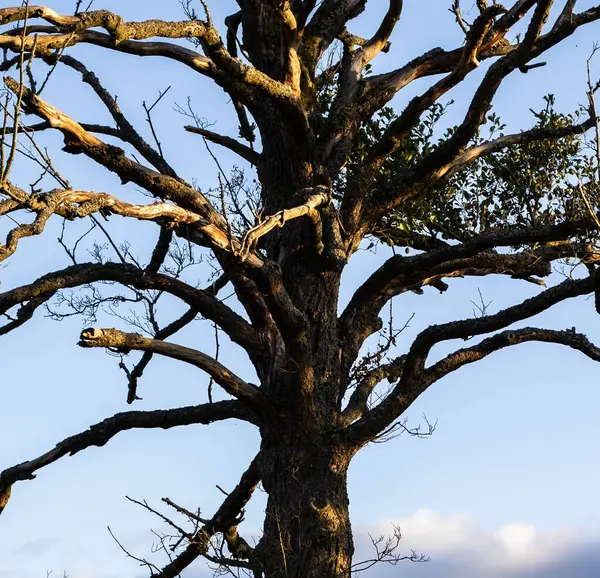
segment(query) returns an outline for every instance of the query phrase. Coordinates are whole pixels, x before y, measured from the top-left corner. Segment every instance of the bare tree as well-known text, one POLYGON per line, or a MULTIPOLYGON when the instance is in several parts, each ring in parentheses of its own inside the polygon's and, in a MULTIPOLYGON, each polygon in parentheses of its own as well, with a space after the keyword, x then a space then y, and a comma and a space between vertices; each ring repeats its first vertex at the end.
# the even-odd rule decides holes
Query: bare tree
MULTIPOLYGON (((403 0, 382 1, 380 25, 371 38, 356 37, 346 27, 366 9, 367 0, 239 0, 220 33, 204 1, 197 10, 186 0, 183 21, 130 21, 78 1, 74 15, 60 14, 48 7, 24 5, 0 9, 4 115, 0 151, 0 215, 10 226, 0 259, 11 258, 25 238, 41 235, 49 219, 89 220, 98 233, 110 214, 156 223, 159 238, 147 261, 135 257, 126 244, 106 239, 117 260, 107 261, 100 244, 93 245, 94 262, 79 262, 76 245, 87 241, 88 226, 74 245, 60 239, 72 264, 0 294, 0 312, 7 320, 0 331, 4 335, 24 325, 44 305, 55 315, 82 314, 94 320, 98 311, 126 302, 142 313, 120 314, 123 323, 138 326, 139 333, 96 327, 82 331, 79 346, 105 348, 119 355, 139 350, 144 356, 132 370, 122 361, 129 387, 128 402, 135 402, 139 379, 155 354, 175 359, 204 371, 231 399, 171 410, 120 412, 44 453, 0 473, 0 511, 8 504, 11 486, 64 457, 107 442, 116 434, 134 428, 166 428, 236 419, 258 426, 262 441, 254 460, 213 517, 205 519, 175 504, 169 504, 192 523, 192 531, 170 522, 177 538, 170 562, 161 569, 147 565, 153 576, 174 577, 202 556, 218 566, 269 577, 335 578, 352 574, 354 549, 348 510, 346 475, 351 459, 365 445, 407 427, 402 416, 420 394, 444 376, 503 348, 534 340, 562 344, 600 361, 600 350, 576 331, 513 326, 573 297, 600 294, 596 247, 598 180, 584 135, 597 124, 591 79, 588 108, 573 115, 557 113, 549 96, 532 129, 508 135, 490 108, 501 83, 513 72, 527 72, 543 64, 538 59, 581 28, 600 19, 600 6, 576 12, 576 0, 514 0, 509 7, 481 0, 468 15, 457 1, 449 3, 465 41, 453 50, 434 48, 391 71, 373 75, 369 65, 380 53, 391 51, 390 37, 402 16, 403 0), (220 186, 209 195, 181 178, 165 157, 151 115, 165 92, 143 104, 154 142, 144 140, 98 77, 74 56, 80 44, 92 44, 117 59, 120 53, 160 58, 218 85, 231 101, 240 126, 240 139, 212 132, 188 104, 179 109, 192 120, 186 130, 235 153, 256 170, 258 186, 249 186, 241 175, 222 175, 220 186), (392 357, 397 332, 381 320, 394 297, 429 286, 446 291, 445 277, 504 275, 542 285, 557 260, 585 264, 579 272, 524 301, 492 314, 483 299, 473 318, 434 325, 420 332, 403 356, 392 357), (35 138, 40 131, 58 131, 64 137, 64 153, 86 157, 157 200, 152 204, 128 202, 113 194, 73 189, 35 138), (68 67, 90 86, 112 118, 112 126, 78 122, 45 99, 44 89, 56 67, 68 67), (257 385, 243 380, 213 356, 166 340, 200 317, 208 320, 249 358, 256 371, 257 385), (356 251, 367 242, 384 242, 403 249, 367 277, 340 314, 337 307, 342 273, 356 251), (444 112, 443 98, 482 65, 481 79, 459 124, 441 137, 434 126, 444 112), (243 510, 259 481, 268 495, 262 538, 253 547, 236 532, 243 510), (195 261, 194 250, 211 256, 218 275, 204 290, 185 280, 181 273, 195 261), (190 309, 181 317, 162 327, 155 313, 163 295, 180 300, 190 309), (10 178, 18 155, 40 167, 40 177, 24 189, 10 178), (388 105, 396 94, 421 79, 431 79, 428 87, 397 114, 388 105), (483 338, 428 365, 429 352, 440 342, 483 338), (217 295, 229 283, 243 313, 217 295), (379 348, 364 356, 365 341, 380 332, 379 348)), ((391 560, 394 540, 385 542, 372 561, 391 560)))

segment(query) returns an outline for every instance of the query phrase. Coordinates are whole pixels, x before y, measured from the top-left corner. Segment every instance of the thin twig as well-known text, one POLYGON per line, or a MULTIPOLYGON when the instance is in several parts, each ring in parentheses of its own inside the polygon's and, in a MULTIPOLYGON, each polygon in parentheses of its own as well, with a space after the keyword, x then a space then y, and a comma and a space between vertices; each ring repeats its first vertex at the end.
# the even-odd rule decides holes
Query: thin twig
POLYGON ((162 501, 180 513, 202 524, 206 524, 210 521, 200 517, 199 514, 196 514, 179 505, 175 503, 170 499, 165 497, 166 498, 162 498, 162 501))
POLYGON ((152 120, 151 113, 152 111, 167 93, 170 90, 171 86, 168 86, 164 91, 160 92, 158 97, 151 106, 147 106, 144 100, 142 104, 144 109, 146 113, 146 119, 150 127, 153 137, 158 149, 158 151, 163 161, 165 160, 161 144, 159 140, 152 120))
POLYGON ((142 565, 147 567, 149 570, 158 572, 160 577, 161 573, 159 568, 147 560, 142 558, 137 557, 129 552, 119 541, 114 534, 109 526, 107 526, 108 531, 113 539, 124 553, 128 557, 138 562, 142 565))
POLYGON ((51 67, 46 76, 37 94, 40 95, 47 84, 50 78, 54 72, 62 57, 69 43, 74 36, 75 32, 73 31, 70 36, 66 39, 60 49, 58 50, 55 62, 51 67))
POLYGON ((94 215, 90 215, 90 219, 95 223, 95 225, 99 227, 106 237, 108 241, 116 253, 121 262, 125 264, 127 262, 125 258, 120 250, 108 232, 103 226, 101 222, 94 215))
POLYGON ((192 535, 181 528, 170 519, 154 509, 144 500, 143 502, 136 500, 128 496, 125 496, 127 500, 133 503, 142 507, 157 516, 161 519, 167 524, 179 532, 183 536, 191 540, 192 535))
POLYGON ((469 32, 470 28, 464 19, 460 7, 460 0, 454 0, 452 6, 449 10, 455 17, 456 21, 466 36, 469 32))
MULTIPOLYGON (((219 332, 219 328, 217 324, 213 323, 215 338, 215 355, 214 357, 218 362, 219 358, 220 349, 219 332)), ((214 378, 211 376, 209 380, 208 389, 208 398, 210 403, 214 403, 213 402, 212 392, 214 383, 214 378)))

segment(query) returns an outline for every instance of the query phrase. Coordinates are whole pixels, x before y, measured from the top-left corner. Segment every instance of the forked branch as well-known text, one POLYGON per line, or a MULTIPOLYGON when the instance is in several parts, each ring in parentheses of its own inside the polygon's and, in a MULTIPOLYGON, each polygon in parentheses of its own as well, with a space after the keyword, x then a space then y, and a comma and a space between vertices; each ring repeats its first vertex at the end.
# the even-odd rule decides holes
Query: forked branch
MULTIPOLYGON (((433 249, 421 254, 410 256, 395 255, 389 259, 358 288, 340 318, 341 327, 349 334, 359 338, 360 346, 367 333, 361 337, 357 332, 370 329, 364 323, 376 323, 378 313, 389 299, 405 290, 422 286, 425 280, 451 276, 453 271, 460 273, 468 268, 487 270, 487 274, 504 272, 513 275, 537 275, 546 276, 550 274, 549 263, 560 258, 573 257, 585 261, 598 259, 593 247, 570 242, 573 237, 598 230, 595 221, 592 217, 578 220, 567 220, 555 225, 494 230, 473 237, 470 242, 433 249), (497 253, 490 250, 514 246, 561 242, 565 242, 554 246, 542 246, 535 249, 514 254, 497 253)), ((378 327, 372 326, 371 331, 378 327)))

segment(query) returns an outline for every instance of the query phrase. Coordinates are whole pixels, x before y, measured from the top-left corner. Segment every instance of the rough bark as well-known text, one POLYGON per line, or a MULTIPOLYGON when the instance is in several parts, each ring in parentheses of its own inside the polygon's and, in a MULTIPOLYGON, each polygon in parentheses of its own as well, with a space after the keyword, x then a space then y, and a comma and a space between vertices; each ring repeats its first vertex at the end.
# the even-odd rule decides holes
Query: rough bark
POLYGON ((350 568, 354 549, 348 508, 349 504, 346 481, 347 471, 351 455, 349 450, 335 445, 326 436, 316 437, 307 436, 305 431, 287 427, 285 432, 278 430, 266 433, 262 447, 261 469, 263 486, 269 494, 262 537, 256 549, 257 562, 266 576, 277 578, 293 576, 305 576, 309 578, 319 578, 350 577, 350 568))

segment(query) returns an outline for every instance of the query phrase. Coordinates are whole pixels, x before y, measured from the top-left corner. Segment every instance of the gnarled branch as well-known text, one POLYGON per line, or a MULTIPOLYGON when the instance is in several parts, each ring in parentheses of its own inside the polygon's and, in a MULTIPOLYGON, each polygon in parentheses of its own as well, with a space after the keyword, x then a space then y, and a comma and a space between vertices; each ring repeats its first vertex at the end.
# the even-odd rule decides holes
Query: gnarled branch
MULTIPOLYGON (((300 205, 290 209, 284 209, 275 214, 268 217, 254 227, 247 231, 242 240, 241 245, 237 252, 241 259, 245 260, 260 238, 276 227, 283 227, 285 223, 293 219, 304 216, 308 216, 312 221, 317 231, 316 238, 316 251, 319 255, 323 251, 322 235, 320 232, 322 228, 320 217, 317 208, 322 205, 327 204, 330 200, 330 193, 327 187, 315 187, 323 190, 317 193, 308 195, 308 198, 300 205)), ((312 188, 307 191, 300 191, 297 196, 302 197, 306 193, 312 193, 312 188)))

